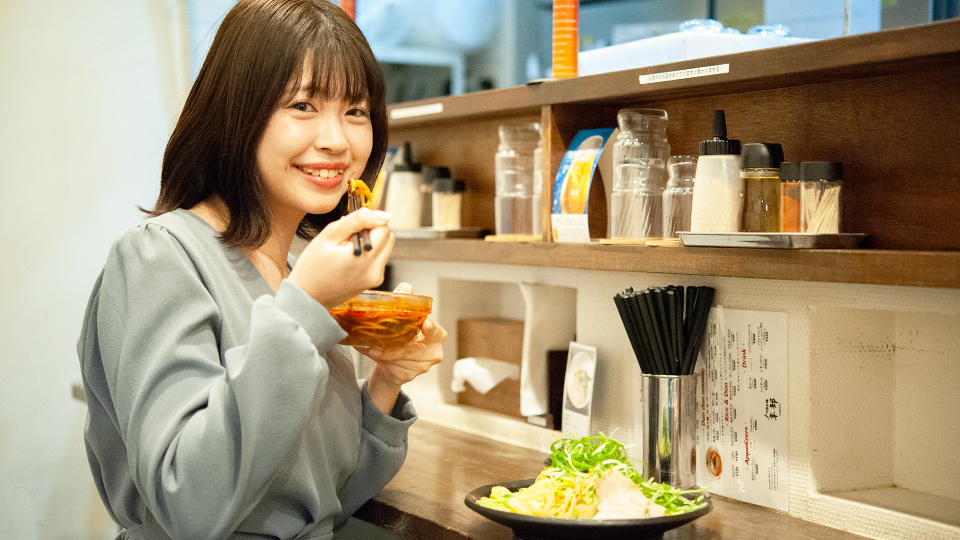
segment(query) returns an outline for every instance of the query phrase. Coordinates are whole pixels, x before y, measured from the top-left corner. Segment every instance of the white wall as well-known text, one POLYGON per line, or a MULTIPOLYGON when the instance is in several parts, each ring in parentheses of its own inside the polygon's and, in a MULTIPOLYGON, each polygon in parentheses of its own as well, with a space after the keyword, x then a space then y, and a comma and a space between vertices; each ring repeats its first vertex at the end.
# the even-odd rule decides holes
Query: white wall
POLYGON ((162 151, 183 97, 188 73, 185 57, 185 15, 180 0, 42 0, 3 0, 0 4, 0 225, 2 232, 0 268, 0 516, 4 537, 18 540, 104 538, 112 529, 97 498, 87 465, 82 440, 85 407, 71 396, 71 386, 80 381, 75 345, 86 300, 112 239, 142 217, 134 205, 151 205, 156 195, 162 151))

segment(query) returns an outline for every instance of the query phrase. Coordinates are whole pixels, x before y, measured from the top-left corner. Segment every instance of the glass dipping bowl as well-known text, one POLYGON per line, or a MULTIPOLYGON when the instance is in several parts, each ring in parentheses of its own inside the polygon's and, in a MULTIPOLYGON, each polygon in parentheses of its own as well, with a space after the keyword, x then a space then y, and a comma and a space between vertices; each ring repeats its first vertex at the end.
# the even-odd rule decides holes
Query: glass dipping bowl
POLYGON ((345 345, 374 348, 387 350, 401 348, 414 339, 432 309, 432 298, 427 296, 368 290, 350 300, 332 309, 331 313, 349 335, 339 343, 345 345))

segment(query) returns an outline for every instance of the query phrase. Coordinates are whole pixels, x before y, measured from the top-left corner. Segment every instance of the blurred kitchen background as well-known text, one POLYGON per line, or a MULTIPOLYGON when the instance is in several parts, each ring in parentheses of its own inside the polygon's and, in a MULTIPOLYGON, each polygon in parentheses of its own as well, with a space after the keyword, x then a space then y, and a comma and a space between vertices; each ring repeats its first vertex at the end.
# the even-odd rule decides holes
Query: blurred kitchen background
MULTIPOLYGON (((450 94, 521 85, 531 80, 550 76, 551 59, 552 1, 540 0, 357 0, 357 19, 382 62, 390 85, 389 102, 393 103, 450 94)), ((792 0, 580 0, 580 48, 582 52, 678 32, 681 23, 694 19, 711 19, 722 24, 724 33, 783 32, 794 38, 819 39, 919 24, 957 15, 957 0, 814 0, 799 2, 792 0)))
MULTIPOLYGON (((153 205, 164 146, 198 65, 222 16, 235 2, 228 0, 0 0, 0 191, 3 256, 0 260, 0 508, 3 538, 56 540, 112 538, 113 528, 100 503, 89 475, 82 440, 85 406, 72 390, 81 381, 74 347, 88 294, 114 237, 144 217, 135 207, 153 205)), ((550 75, 551 2, 543 0, 357 0, 357 16, 385 67, 390 103, 516 85, 550 75)), ((693 19, 714 19, 727 31, 748 32, 756 26, 784 25, 792 38, 817 39, 912 25, 957 16, 957 0, 581 0, 580 43, 583 52, 678 32, 680 23, 693 19)))

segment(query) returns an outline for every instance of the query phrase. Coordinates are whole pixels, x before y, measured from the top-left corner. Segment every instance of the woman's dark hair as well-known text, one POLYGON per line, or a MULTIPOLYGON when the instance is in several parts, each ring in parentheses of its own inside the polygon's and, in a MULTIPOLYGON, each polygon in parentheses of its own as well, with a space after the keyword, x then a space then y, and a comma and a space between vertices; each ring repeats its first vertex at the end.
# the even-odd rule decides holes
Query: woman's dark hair
MULTIPOLYGON (((312 58, 309 84, 302 85, 318 98, 344 100, 353 103, 368 102, 373 131, 373 147, 361 179, 372 187, 383 163, 387 144, 385 85, 381 68, 359 28, 338 6, 326 0, 241 0, 223 19, 164 152, 159 197, 150 215, 157 215, 179 208, 189 208, 216 194, 224 201, 231 216, 221 240, 236 248, 258 248, 271 234, 271 223, 257 164, 257 149, 271 115, 290 94, 301 87, 305 59, 312 58)), ((345 197, 334 211, 325 215, 308 214, 298 228, 297 235, 308 238, 345 213, 345 197)))

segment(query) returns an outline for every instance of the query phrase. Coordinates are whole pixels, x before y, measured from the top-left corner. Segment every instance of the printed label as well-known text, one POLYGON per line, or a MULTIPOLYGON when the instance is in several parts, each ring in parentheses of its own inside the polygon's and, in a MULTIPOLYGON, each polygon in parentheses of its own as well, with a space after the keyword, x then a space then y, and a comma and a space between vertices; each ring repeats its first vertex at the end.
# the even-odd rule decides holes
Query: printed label
POLYGON ((718 64, 720 65, 705 66, 672 71, 647 74, 639 76, 639 83, 642 85, 677 80, 723 74, 729 73, 729 64, 718 64))

